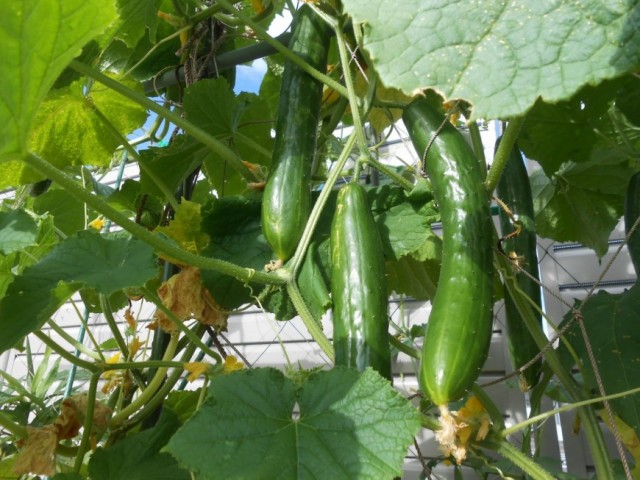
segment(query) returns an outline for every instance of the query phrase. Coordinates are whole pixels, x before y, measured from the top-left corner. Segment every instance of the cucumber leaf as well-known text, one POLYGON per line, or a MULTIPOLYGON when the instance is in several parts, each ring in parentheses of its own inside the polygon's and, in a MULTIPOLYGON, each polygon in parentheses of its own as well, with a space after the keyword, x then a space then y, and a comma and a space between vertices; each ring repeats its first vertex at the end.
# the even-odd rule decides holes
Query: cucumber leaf
MULTIPOLYGON (((14 0, 3 5, 4 11, 0 19, 0 42, 3 47, 0 54, 0 61, 5 71, 20 72, 20 74, 5 74, 0 79, 0 158, 5 154, 20 153, 26 148, 32 122, 42 101, 58 76, 72 59, 81 53, 81 47, 106 29, 116 18, 114 1, 94 0, 14 0)), ((7 180, 9 173, 15 180, 16 172, 22 164, 14 160, 3 166, 0 176, 3 180, 2 186, 15 186, 7 180)))
MULTIPOLYGON (((640 319, 640 287, 637 283, 629 290, 621 294, 610 294, 602 290, 589 299, 582 311, 585 327, 597 364, 606 394, 614 394, 640 387, 640 319)), ((594 371, 589 360, 586 346, 578 324, 574 322, 565 335, 581 361, 585 382, 595 396, 599 396, 594 371)), ((610 401, 613 412, 635 431, 640 436, 640 397, 634 395, 618 398, 610 401)), ((565 317, 560 328, 571 320, 571 311, 565 317)), ((562 345, 560 349, 567 350, 562 345)))
POLYGON ((442 93, 446 99, 465 99, 473 105, 472 120, 479 118, 501 118, 519 116, 528 111, 539 97, 551 103, 569 98, 584 85, 593 84, 634 71, 640 63, 640 32, 636 27, 640 14, 636 2, 603 3, 599 0, 585 0, 580 2, 536 1, 522 0, 483 2, 466 2, 407 0, 399 9, 397 3, 386 0, 344 0, 342 4, 346 12, 364 28, 364 43, 383 84, 388 87, 397 87, 409 95, 425 88, 432 88, 442 93))
POLYGON ((83 287, 94 288, 97 292, 109 295, 122 288, 142 285, 158 273, 152 248, 141 241, 127 237, 121 234, 101 235, 96 232, 82 231, 56 245, 53 250, 38 263, 28 268, 10 284, 5 295, 0 301, 0 331, 4 332, 0 338, 0 353, 12 347, 26 335, 40 328, 53 313, 78 290, 83 287))
POLYGON ((419 413, 391 387, 390 383, 370 369, 362 373, 350 369, 336 368, 311 374, 306 380, 295 383, 278 370, 267 368, 241 371, 216 377, 211 382, 207 399, 198 412, 172 437, 166 448, 179 462, 203 480, 218 478, 278 478, 282 480, 309 478, 391 478, 400 475, 405 453, 420 427, 419 413))

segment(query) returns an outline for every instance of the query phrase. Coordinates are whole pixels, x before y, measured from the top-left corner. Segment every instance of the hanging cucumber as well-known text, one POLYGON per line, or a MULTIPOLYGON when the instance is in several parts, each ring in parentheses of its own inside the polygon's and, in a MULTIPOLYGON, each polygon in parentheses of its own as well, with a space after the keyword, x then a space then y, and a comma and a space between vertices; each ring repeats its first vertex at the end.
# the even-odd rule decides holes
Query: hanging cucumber
MULTIPOLYGON (((510 210, 517 225, 513 223, 508 214, 501 208, 499 214, 503 238, 502 249, 509 256, 516 255, 519 267, 536 279, 539 279, 536 249, 536 235, 534 229, 534 216, 532 195, 526 168, 519 150, 514 146, 496 190, 498 198, 502 200, 510 210)), ((505 290, 505 313, 508 330, 508 348, 513 367, 519 369, 538 354, 540 350, 523 321, 509 292, 505 290)), ((530 297, 537 305, 541 305, 541 295, 539 283, 523 273, 517 273, 516 280, 520 289, 530 297)), ((524 371, 520 376, 520 389, 526 391, 535 386, 538 382, 542 366, 541 359, 524 371)), ((540 325, 543 318, 536 312, 540 325)), ((499 138, 496 144, 496 151, 500 141, 499 138)))
MULTIPOLYGON (((640 215, 640 172, 633 174, 629 182, 627 190, 624 216, 625 222, 625 231, 628 233, 635 222, 640 215)), ((637 275, 640 275, 640 229, 636 229, 632 236, 628 239, 627 247, 637 275)))
POLYGON ((331 276, 331 287, 333 302, 333 337, 336 365, 354 367, 361 371, 370 366, 386 378, 391 379, 390 354, 388 335, 388 304, 383 249, 376 224, 371 212, 364 187, 352 183, 345 186, 339 191, 336 209, 331 229, 330 246, 332 271, 331 276))
POLYGON ((493 279, 492 256, 492 223, 487 195, 484 189, 480 164, 461 133, 446 120, 444 116, 425 99, 421 98, 411 103, 404 111, 403 119, 418 155, 422 158, 432 137, 436 136, 429 148, 425 163, 425 169, 431 181, 434 196, 439 206, 443 230, 442 263, 440 278, 434 298, 425 336, 419 380, 424 393, 438 406, 442 406, 463 396, 471 387, 478 376, 488 354, 492 332, 492 309, 493 279))
MULTIPOLYGON (((311 211, 311 168, 316 148, 316 140, 323 85, 305 72, 288 59, 285 64, 275 130, 276 136, 270 174, 263 194, 262 217, 263 232, 267 241, 281 261, 286 261, 293 255, 311 211)), ((304 5, 297 11, 289 48, 312 66, 321 71, 325 71, 330 33, 329 27, 318 17, 308 5, 304 5)))

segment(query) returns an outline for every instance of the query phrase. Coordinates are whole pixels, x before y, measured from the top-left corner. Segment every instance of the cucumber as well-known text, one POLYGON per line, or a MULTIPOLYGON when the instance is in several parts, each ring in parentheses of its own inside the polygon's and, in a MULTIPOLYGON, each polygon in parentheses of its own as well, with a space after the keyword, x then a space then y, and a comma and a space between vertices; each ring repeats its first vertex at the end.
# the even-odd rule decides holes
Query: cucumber
MULTIPOLYGON (((503 241, 504 252, 508 255, 513 252, 524 261, 518 266, 533 277, 539 279, 536 249, 536 235, 534 229, 534 217, 533 202, 527 170, 517 146, 514 146, 497 187, 496 194, 509 208, 522 227, 520 233, 503 241)), ((505 290, 505 312, 507 328, 508 351, 514 368, 519 369, 538 354, 540 350, 521 317, 509 292, 505 290)), ((516 280, 521 290, 525 293, 539 306, 541 305, 541 293, 539 284, 523 273, 517 273, 516 280)), ((542 358, 524 371, 520 376, 520 389, 526 392, 538 383, 542 367, 542 358)), ((516 228, 505 211, 500 208, 499 215, 503 238, 514 232, 516 228)), ((536 312, 540 324, 542 324, 542 316, 536 312)), ((494 149, 498 150, 499 138, 494 149)))
MULTIPOLYGON (((311 169, 316 147, 316 140, 323 85, 305 72, 288 59, 285 64, 275 129, 276 135, 270 172, 263 195, 262 216, 263 234, 280 261, 287 261, 295 251, 311 211, 311 169)), ((303 5, 297 12, 291 41, 289 45, 290 49, 318 70, 326 71, 328 45, 330 37, 329 27, 318 17, 308 5, 303 5)))
MULTIPOLYGON (((626 197, 624 217, 625 221, 625 227, 627 234, 640 214, 640 172, 633 174, 628 185, 626 197)), ((628 250, 637 275, 640 275, 640 229, 636 229, 634 233, 629 239, 627 245, 628 250)))
POLYGON ((333 339, 336 365, 356 368, 361 371, 370 366, 387 379, 391 379, 390 353, 388 335, 389 324, 388 315, 388 301, 382 243, 363 186, 352 183, 345 186, 339 191, 336 209, 331 229, 330 241, 331 263, 331 287, 333 303, 333 339))
POLYGON ((493 319, 492 310, 493 278, 492 255, 492 222, 487 195, 484 188, 481 166, 461 133, 446 120, 444 116, 425 99, 421 98, 412 102, 403 112, 403 119, 418 155, 422 158, 432 137, 439 132, 429 149, 425 164, 425 169, 431 181, 434 196, 439 206, 443 230, 442 265, 439 280, 426 330, 419 379, 422 390, 435 405, 442 406, 461 397, 470 389, 477 378, 487 357, 491 340, 493 319))

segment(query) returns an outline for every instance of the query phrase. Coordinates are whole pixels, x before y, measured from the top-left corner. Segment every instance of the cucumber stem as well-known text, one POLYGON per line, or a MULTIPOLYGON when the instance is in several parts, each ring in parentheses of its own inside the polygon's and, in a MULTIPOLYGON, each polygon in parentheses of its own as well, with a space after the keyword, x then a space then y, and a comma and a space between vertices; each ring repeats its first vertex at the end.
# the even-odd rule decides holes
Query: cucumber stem
POLYGON ((287 292, 295 308, 312 337, 331 361, 334 362, 335 358, 333 346, 322 330, 319 322, 314 319, 305 302, 297 286, 293 281, 287 285, 287 292))
POLYGON ((506 458, 535 480, 554 480, 553 476, 538 464, 535 460, 524 454, 512 445, 508 441, 502 440, 487 439, 477 444, 480 446, 494 451, 506 458))
POLYGON ((131 220, 125 215, 114 208, 98 196, 94 195, 60 170, 34 154, 28 154, 23 157, 23 161, 33 168, 60 185, 69 193, 95 210, 114 222, 137 238, 153 247, 158 251, 182 263, 206 270, 212 270, 232 276, 242 281, 279 285, 286 283, 288 279, 283 273, 275 274, 260 272, 253 269, 241 267, 226 261, 197 255, 186 251, 174 244, 167 241, 131 220))
POLYGON ((499 181, 503 171, 509 159, 517 138, 524 123, 525 117, 521 116, 513 119, 509 121, 502 136, 502 139, 495 155, 485 181, 485 188, 491 196, 499 181))

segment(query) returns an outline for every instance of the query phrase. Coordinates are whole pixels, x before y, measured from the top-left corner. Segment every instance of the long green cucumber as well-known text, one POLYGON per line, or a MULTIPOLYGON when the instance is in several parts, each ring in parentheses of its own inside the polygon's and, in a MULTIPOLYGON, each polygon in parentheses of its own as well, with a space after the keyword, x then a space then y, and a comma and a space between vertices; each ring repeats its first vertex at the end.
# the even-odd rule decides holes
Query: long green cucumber
MULTIPOLYGON (((263 195, 262 222, 265 238, 280 260, 287 261, 294 253, 311 211, 311 169, 316 147, 316 140, 323 85, 288 60, 285 64, 275 129, 276 136, 270 172, 263 195)), ((304 5, 297 11, 289 48, 316 69, 325 72, 330 34, 329 27, 318 17, 308 5, 304 5)))
MULTIPOLYGON (((627 234, 637 219, 640 215, 640 172, 633 174, 630 180, 627 189, 624 217, 625 219, 625 227, 627 234)), ((637 275, 640 275, 640 229, 639 227, 628 240, 627 247, 630 255, 637 275)))
MULTIPOLYGON (((531 277, 519 272, 515 277, 520 289, 530 297, 537 305, 541 306, 541 291, 538 283, 530 277, 539 279, 536 249, 536 236, 534 228, 534 217, 533 202, 527 170, 517 146, 514 146, 497 187, 496 194, 507 206, 520 226, 520 232, 502 243, 505 254, 517 256, 520 269, 526 271, 531 277)), ((517 369, 522 367, 539 353, 539 348, 522 319, 509 292, 505 290, 505 314, 507 326, 508 349, 513 366, 517 369)), ((526 391, 538 384, 542 366, 541 359, 520 374, 520 389, 526 391)), ((506 212, 500 208, 499 215, 503 239, 518 230, 506 212)), ((539 323, 542 324, 542 316, 536 313, 539 323)), ((496 144, 496 151, 500 141, 499 138, 496 144)))
POLYGON ((350 182, 339 191, 336 210, 332 224, 330 240, 331 264, 331 287, 333 303, 333 337, 336 365, 352 367, 362 371, 370 366, 386 378, 391 379, 390 354, 388 335, 389 324, 388 315, 388 297, 386 285, 383 248, 376 224, 371 212, 364 187, 350 182))
POLYGON ((434 196, 439 206, 443 230, 442 263, 440 277, 427 326, 423 349, 419 380, 424 393, 437 405, 442 406, 463 396, 472 386, 479 374, 488 354, 492 332, 492 310, 493 278, 492 255, 492 223, 487 195, 484 189, 480 164, 461 133, 446 120, 444 116, 425 99, 421 98, 414 101, 404 110, 403 119, 418 155, 422 158, 431 139, 435 136, 426 156, 425 169, 431 181, 434 196))

